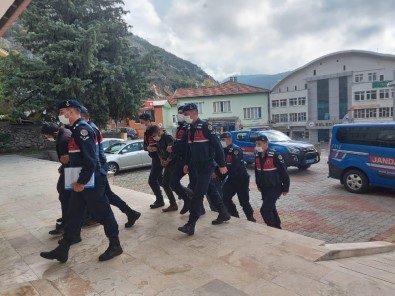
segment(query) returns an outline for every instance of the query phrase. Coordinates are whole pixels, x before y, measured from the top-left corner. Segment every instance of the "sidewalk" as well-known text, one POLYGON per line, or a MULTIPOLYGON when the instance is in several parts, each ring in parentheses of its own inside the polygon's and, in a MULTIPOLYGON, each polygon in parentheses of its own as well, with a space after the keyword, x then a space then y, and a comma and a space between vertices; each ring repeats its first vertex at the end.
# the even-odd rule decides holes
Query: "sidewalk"
POLYGON ((263 225, 248 222, 243 219, 234 219, 222 225, 212 226, 211 221, 216 216, 210 211, 198 221, 195 236, 187 236, 177 231, 177 227, 187 222, 187 216, 180 216, 177 212, 163 213, 159 210, 149 210, 149 204, 155 199, 150 195, 114 186, 113 190, 122 197, 135 209, 142 212, 142 216, 132 228, 124 229, 126 218, 118 209, 113 209, 120 226, 120 238, 124 251, 122 255, 107 262, 98 262, 98 257, 108 246, 101 226, 82 229, 82 242, 71 248, 69 261, 64 264, 43 259, 38 255, 42 251, 54 249, 58 240, 48 235, 60 213, 55 185, 58 177, 56 163, 42 160, 10 155, 0 157, 0 295, 164 295, 224 295, 228 296, 253 295, 393 295, 395 290, 395 251, 378 255, 321 262, 314 262, 326 253, 324 242, 286 231, 269 228, 263 225))

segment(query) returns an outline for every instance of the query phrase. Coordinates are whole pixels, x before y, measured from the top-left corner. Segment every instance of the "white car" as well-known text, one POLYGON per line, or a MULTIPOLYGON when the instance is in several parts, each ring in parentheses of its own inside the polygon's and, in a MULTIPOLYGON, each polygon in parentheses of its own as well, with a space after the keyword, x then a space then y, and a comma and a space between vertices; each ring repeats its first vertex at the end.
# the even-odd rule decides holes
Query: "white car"
POLYGON ((134 168, 151 166, 152 161, 148 154, 148 151, 144 151, 143 140, 141 139, 123 142, 116 143, 109 147, 105 150, 108 166, 109 171, 116 173, 123 170, 134 168))
POLYGON ((102 144, 103 150, 104 150, 110 146, 116 143, 121 142, 127 142, 123 139, 117 138, 103 138, 102 144))

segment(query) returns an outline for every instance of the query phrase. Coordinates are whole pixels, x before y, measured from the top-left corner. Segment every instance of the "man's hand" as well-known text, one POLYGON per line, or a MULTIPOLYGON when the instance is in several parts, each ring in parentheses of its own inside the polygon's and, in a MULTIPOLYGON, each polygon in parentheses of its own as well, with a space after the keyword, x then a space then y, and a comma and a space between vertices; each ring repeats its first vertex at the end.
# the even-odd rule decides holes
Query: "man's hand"
POLYGON ((77 182, 71 184, 73 187, 73 191, 78 192, 82 192, 84 189, 84 184, 76 183, 77 182))
POLYGON ((221 174, 226 174, 228 172, 227 167, 223 167, 221 168, 220 166, 219 170, 221 174))
POLYGON ((166 150, 168 153, 172 153, 173 151, 173 147, 171 146, 167 146, 166 150))
POLYGON ((188 165, 184 165, 183 170, 184 174, 189 174, 189 169, 188 165))
POLYGON ((289 193, 287 192, 282 192, 282 195, 285 196, 289 193))
POLYGON ((68 164, 69 162, 69 155, 65 154, 67 155, 62 155, 60 158, 60 162, 64 164, 68 164))

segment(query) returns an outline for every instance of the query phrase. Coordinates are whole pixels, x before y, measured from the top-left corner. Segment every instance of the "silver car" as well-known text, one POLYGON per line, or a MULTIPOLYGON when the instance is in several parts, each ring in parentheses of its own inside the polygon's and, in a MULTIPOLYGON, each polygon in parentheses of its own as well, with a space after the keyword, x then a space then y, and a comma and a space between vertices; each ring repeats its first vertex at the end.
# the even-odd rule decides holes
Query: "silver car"
POLYGON ((143 144, 143 140, 139 139, 140 140, 134 140, 123 142, 116 143, 112 145, 105 150, 109 171, 116 173, 123 170, 134 168, 151 166, 152 161, 148 154, 148 152, 144 150, 143 144))

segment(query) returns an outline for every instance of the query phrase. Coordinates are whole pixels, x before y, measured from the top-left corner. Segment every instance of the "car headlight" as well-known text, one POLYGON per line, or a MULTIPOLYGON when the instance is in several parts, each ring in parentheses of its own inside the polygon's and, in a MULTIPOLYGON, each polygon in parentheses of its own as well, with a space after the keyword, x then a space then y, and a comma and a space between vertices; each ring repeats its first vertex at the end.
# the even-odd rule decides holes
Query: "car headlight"
POLYGON ((300 150, 294 147, 287 147, 287 149, 290 153, 297 154, 301 151, 300 150))

